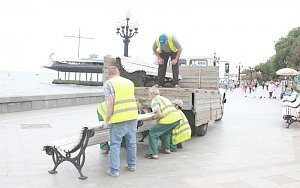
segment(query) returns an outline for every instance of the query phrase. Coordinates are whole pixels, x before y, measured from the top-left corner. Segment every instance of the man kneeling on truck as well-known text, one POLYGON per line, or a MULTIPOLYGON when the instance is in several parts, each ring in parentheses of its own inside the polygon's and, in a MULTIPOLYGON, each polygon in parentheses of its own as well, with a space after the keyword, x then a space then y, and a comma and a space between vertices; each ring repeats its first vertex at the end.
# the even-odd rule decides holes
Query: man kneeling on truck
POLYGON ((172 104, 170 100, 164 97, 159 95, 159 90, 158 88, 154 86, 149 89, 148 93, 149 97, 152 101, 151 106, 152 110, 155 114, 153 118, 157 121, 156 125, 152 128, 151 129, 149 133, 149 140, 148 151, 149 153, 145 155, 145 158, 150 159, 158 159, 158 154, 157 143, 159 138, 161 138, 164 145, 162 146, 164 150, 164 153, 170 153, 170 149, 171 133, 172 129, 179 125, 180 125, 180 120, 182 120, 183 119, 179 112, 178 112, 172 104))

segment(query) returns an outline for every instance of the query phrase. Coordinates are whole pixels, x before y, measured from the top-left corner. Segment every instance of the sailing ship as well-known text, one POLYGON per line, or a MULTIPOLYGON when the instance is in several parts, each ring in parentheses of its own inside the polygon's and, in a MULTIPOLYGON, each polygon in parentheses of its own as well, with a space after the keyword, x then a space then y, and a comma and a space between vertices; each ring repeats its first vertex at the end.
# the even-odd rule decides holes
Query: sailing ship
POLYGON ((62 72, 72 72, 91 73, 102 73, 104 62, 104 60, 98 59, 97 55, 92 55, 91 54, 89 58, 74 58, 58 59, 54 59, 53 57, 54 53, 51 53, 49 57, 49 65, 43 66, 46 68, 62 72))

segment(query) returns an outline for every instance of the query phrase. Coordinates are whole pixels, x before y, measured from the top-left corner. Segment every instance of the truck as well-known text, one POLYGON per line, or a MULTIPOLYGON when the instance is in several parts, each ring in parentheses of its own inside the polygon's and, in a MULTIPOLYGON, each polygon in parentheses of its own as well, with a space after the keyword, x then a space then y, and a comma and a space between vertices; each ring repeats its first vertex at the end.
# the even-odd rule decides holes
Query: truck
MULTIPOLYGON (((171 88, 172 75, 168 67, 165 82, 162 88, 159 88, 161 95, 171 100, 179 99, 183 101, 183 112, 186 116, 192 129, 192 135, 199 136, 203 136, 206 134, 209 122, 213 123, 213 122, 221 120, 224 114, 224 105, 226 101, 226 91, 223 89, 219 89, 219 67, 215 64, 203 59, 198 58, 198 60, 194 60, 194 65, 190 65, 184 64, 179 61, 180 65, 179 71, 179 84, 180 88, 171 88)), ((104 56, 104 68, 103 81, 107 80, 107 70, 109 66, 115 66, 119 68, 121 76, 132 80, 135 85, 135 92, 136 98, 143 98, 142 105, 146 108, 150 109, 151 102, 148 96, 149 87, 153 86, 157 77, 157 65, 147 62, 142 62, 131 58, 123 57, 118 57, 104 56)))

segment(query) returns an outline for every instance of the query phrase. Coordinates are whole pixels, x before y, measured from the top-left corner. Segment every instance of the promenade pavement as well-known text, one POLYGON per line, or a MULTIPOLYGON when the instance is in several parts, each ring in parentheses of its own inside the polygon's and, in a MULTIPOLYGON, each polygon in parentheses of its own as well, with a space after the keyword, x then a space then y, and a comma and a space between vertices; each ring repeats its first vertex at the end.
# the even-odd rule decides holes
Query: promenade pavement
POLYGON ((108 165, 108 157, 102 154, 98 146, 88 147, 86 153, 86 160, 83 170, 84 175, 88 176, 88 179, 83 181, 78 179, 79 174, 71 163, 65 162, 58 167, 58 173, 53 175, 46 172, 54 167, 51 157, 41 150, 44 144, 59 139, 76 135, 83 123, 97 121, 96 104, 70 107, 48 109, 5 114, 0 114, 0 188, 60 188, 69 187, 76 188, 105 187, 132 187, 171 188, 183 187, 188 188, 193 187, 202 188, 275 188, 300 187, 300 123, 294 123, 289 129, 285 129, 285 122, 281 116, 281 103, 276 92, 277 99, 269 99, 266 92, 260 88, 255 92, 246 96, 239 88, 233 92, 228 91, 224 115, 221 121, 210 124, 206 135, 202 137, 194 137, 184 143, 184 149, 169 155, 161 154, 158 160, 145 159, 144 156, 147 152, 147 142, 138 143, 138 154, 137 169, 134 173, 126 170, 126 151, 121 148, 121 168, 119 178, 112 178, 105 175, 108 165))

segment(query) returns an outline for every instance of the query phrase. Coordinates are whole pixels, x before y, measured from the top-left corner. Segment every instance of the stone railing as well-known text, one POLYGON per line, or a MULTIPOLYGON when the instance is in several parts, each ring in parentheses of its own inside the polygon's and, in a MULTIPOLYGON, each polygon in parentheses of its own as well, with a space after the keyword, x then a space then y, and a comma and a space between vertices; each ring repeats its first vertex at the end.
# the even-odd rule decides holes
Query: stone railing
POLYGON ((9 97, 4 97, 0 98, 0 114, 5 113, 9 113, 23 111, 36 110, 49 108, 53 108, 69 106, 81 105, 99 103, 103 101, 104 100, 104 96, 103 92, 95 92, 91 93, 83 93, 69 94, 47 95, 31 96, 9 97))

